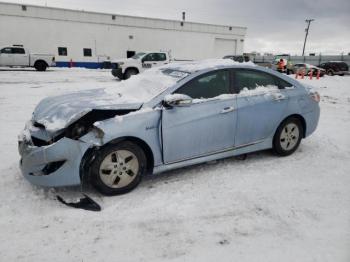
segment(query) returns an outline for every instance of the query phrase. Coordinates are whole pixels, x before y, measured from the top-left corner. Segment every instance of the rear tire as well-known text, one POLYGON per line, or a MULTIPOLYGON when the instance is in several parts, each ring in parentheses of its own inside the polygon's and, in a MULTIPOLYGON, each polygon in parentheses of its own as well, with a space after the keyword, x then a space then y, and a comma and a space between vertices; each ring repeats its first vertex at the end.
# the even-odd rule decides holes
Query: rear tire
POLYGON ((124 74, 124 79, 129 79, 130 77, 139 73, 136 69, 130 68, 129 70, 128 68, 124 74))
POLYGON ((34 66, 37 71, 46 71, 47 67, 47 64, 43 61, 39 61, 35 62, 34 66))
POLYGON ((274 136, 273 141, 273 150, 277 155, 282 156, 286 156, 290 155, 296 151, 300 144, 304 131, 301 122, 298 118, 292 117, 283 121, 278 128, 274 136))
POLYGON ((96 156, 91 165, 90 174, 90 180, 92 185, 101 193, 105 195, 115 195, 127 193, 135 188, 141 181, 142 176, 146 174, 147 166, 147 161, 145 153, 137 144, 127 141, 123 141, 117 144, 108 144, 97 152, 96 156))

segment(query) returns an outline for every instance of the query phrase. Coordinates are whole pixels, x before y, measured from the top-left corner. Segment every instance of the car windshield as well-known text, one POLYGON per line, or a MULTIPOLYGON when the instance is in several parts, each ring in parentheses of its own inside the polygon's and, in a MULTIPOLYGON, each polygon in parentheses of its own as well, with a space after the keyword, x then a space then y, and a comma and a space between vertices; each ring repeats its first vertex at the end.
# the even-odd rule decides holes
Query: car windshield
POLYGON ((172 69, 164 68, 154 68, 146 71, 140 74, 132 76, 129 80, 118 82, 117 85, 106 89, 106 93, 118 96, 120 100, 126 101, 132 103, 143 103, 149 101, 163 92, 168 88, 176 84, 180 80, 189 75, 190 73, 172 69))
POLYGON ((133 56, 130 58, 134 59, 138 59, 145 55, 147 53, 142 52, 138 52, 140 53, 137 53, 133 56))

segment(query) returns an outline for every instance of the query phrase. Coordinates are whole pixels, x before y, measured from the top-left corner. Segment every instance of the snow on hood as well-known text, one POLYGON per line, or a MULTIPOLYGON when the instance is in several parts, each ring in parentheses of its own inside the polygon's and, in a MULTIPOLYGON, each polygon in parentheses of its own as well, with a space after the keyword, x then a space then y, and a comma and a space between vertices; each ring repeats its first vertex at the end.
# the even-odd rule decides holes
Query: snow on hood
POLYGON ((59 96, 45 98, 38 104, 34 111, 33 116, 34 121, 44 125, 47 131, 54 132, 66 127, 83 116, 87 113, 94 109, 111 109, 116 110, 120 109, 133 110, 138 109, 143 105, 135 99, 127 98, 117 94, 111 95, 106 93, 106 89, 94 89, 86 91, 71 93, 59 96))

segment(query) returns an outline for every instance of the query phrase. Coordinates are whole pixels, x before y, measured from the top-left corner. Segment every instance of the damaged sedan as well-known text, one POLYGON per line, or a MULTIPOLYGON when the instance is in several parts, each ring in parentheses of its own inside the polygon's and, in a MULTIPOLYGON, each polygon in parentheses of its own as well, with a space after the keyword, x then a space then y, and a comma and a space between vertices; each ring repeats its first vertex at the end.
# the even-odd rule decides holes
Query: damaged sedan
POLYGON ((277 72, 248 63, 244 64, 226 60, 211 60, 207 61, 167 65, 147 71, 106 89, 91 90, 46 98, 39 103, 19 137, 20 167, 25 178, 35 185, 54 187, 80 185, 84 183, 90 183, 103 194, 110 195, 125 193, 135 188, 145 174, 154 174, 182 167, 267 149, 272 149, 277 155, 286 156, 292 154, 298 147, 302 139, 310 135, 317 127, 319 116, 319 97, 318 93, 294 80, 277 72))

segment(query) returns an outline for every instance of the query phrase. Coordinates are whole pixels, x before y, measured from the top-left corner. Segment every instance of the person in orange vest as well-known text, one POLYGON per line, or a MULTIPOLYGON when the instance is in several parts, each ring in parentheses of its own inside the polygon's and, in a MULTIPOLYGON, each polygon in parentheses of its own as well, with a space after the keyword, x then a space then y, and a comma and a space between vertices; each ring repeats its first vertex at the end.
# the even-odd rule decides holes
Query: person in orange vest
POLYGON ((281 58, 277 64, 277 71, 281 72, 281 73, 285 72, 285 64, 283 58, 282 60, 281 58))

